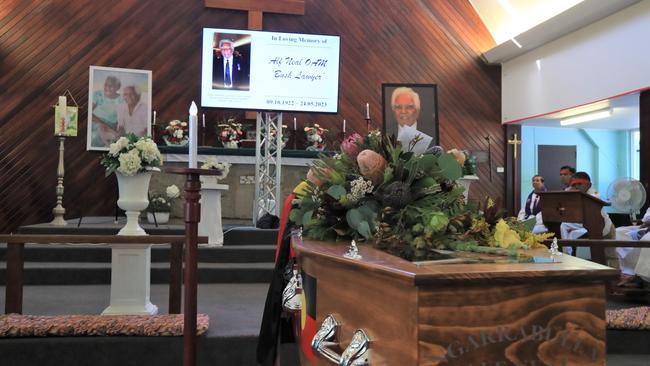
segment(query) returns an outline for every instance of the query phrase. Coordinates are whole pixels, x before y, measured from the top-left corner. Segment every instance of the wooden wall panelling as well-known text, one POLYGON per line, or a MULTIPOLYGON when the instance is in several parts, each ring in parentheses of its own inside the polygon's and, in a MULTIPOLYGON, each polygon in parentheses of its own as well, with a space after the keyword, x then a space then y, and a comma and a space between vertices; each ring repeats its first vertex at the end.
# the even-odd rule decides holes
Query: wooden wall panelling
MULTIPOLYGON (((52 106, 65 89, 70 89, 81 107, 79 137, 66 139, 66 169, 64 206, 68 216, 113 214, 116 197, 114 177, 105 178, 99 162, 102 153, 85 151, 89 65, 147 69, 153 71, 153 107, 157 112, 159 124, 186 116, 191 101, 200 102, 201 42, 203 27, 247 28, 247 12, 204 8, 204 1, 142 0, 51 1, 5 0, 0 5, 0 86, 2 93, 0 108, 0 126, 3 132, 0 141, 0 232, 10 232, 18 226, 50 220, 55 200, 57 145, 52 133, 52 106)), ((370 103, 374 127, 381 127, 381 83, 437 83, 441 144, 447 149, 454 147, 471 150, 488 150, 484 135, 492 135, 493 167, 504 165, 504 135, 500 120, 500 68, 483 64, 479 54, 495 45, 470 3, 463 1, 376 1, 305 0, 304 15, 264 14, 264 30, 341 35, 339 114, 284 113, 287 120, 297 117, 299 128, 314 121, 330 128, 332 137, 338 135, 345 117, 349 128, 365 133, 364 105, 370 103)), ((504 189, 504 176, 494 173, 490 183, 488 167, 486 163, 478 165, 480 182, 472 186, 470 198, 502 197, 504 189)), ((216 121, 232 115, 242 116, 244 112, 204 109, 208 126, 216 132, 216 121)), ((216 141, 216 134, 208 134, 208 141, 216 141)))

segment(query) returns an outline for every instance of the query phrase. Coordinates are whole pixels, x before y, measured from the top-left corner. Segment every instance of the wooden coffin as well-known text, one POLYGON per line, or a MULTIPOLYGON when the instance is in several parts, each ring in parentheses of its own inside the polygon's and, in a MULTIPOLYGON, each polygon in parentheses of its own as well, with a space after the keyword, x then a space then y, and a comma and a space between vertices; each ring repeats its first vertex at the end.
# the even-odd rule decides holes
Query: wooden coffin
MULTIPOLYGON (((328 315, 332 314, 340 324, 336 336, 338 344, 330 343, 329 348, 339 355, 348 345, 355 329, 363 329, 371 341, 367 355, 369 365, 473 365, 477 366, 500 365, 604 365, 606 348, 605 337, 605 282, 616 278, 617 270, 563 254, 553 263, 528 263, 416 264, 363 245, 359 246, 360 260, 343 257, 348 244, 304 240, 294 237, 293 246, 298 254, 303 283, 302 308, 296 325, 302 365, 330 365, 334 363, 315 353, 310 347, 314 334, 328 315)), ((548 250, 534 252, 540 257, 548 258, 548 250)))

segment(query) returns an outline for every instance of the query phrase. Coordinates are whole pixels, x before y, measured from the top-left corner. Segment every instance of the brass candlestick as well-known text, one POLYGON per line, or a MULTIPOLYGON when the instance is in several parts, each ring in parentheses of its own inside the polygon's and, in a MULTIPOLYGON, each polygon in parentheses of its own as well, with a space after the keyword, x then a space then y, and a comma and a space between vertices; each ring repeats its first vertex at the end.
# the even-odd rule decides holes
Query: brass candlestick
POLYGON ((65 136, 59 136, 59 156, 57 172, 57 179, 56 194, 57 198, 56 205, 52 211, 54 215, 54 219, 49 223, 52 225, 63 226, 68 225, 64 218, 65 209, 62 205, 64 191, 64 187, 63 183, 64 179, 64 146, 65 136))

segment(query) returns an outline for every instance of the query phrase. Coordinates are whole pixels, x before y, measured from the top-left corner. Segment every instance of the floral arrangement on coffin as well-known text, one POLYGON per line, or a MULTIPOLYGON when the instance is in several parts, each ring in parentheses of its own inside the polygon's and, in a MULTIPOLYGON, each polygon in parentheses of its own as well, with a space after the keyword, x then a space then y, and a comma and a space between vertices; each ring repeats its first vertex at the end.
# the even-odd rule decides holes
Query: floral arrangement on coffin
POLYGON ((149 196, 149 204, 146 210, 148 212, 170 212, 174 200, 180 197, 180 192, 179 188, 175 185, 171 185, 166 188, 165 193, 154 193, 149 196))
POLYGON ((324 134, 329 130, 322 127, 318 124, 313 124, 313 126, 305 126, 304 130, 309 146, 307 146, 306 150, 311 151, 320 151, 324 150, 325 146, 324 139, 324 134))
POLYGON ((431 149, 435 154, 417 155, 410 151, 415 146, 414 142, 404 150, 375 130, 365 136, 355 134, 348 136, 341 144, 341 152, 332 157, 324 156, 315 161, 307 176, 307 188, 290 214, 291 220, 302 227, 304 236, 319 240, 357 240, 369 242, 380 249, 409 260, 423 260, 440 257, 439 249, 471 251, 518 257, 522 249, 539 246, 549 236, 535 235, 513 221, 498 221, 494 202, 484 207, 485 214, 480 215, 477 207, 465 204, 462 189, 455 181, 463 175, 461 157, 452 153, 443 153, 441 149, 431 149))
POLYGON ((121 137, 115 142, 110 144, 108 153, 104 154, 100 163, 106 168, 106 177, 115 172, 127 176, 132 176, 138 173, 155 168, 160 167, 163 162, 162 156, 155 142, 150 137, 138 137, 130 132, 125 136, 121 137))
POLYGON ((223 147, 234 148, 238 147, 238 141, 244 136, 243 125, 239 123, 233 118, 229 118, 226 123, 222 123, 217 126, 222 129, 219 134, 219 138, 222 143, 225 146, 223 147))
POLYGON ((189 131, 187 122, 185 122, 178 120, 172 120, 162 132, 163 138, 167 145, 178 145, 183 146, 188 143, 188 131, 189 131))
POLYGON ((213 177, 218 180, 226 178, 229 173, 229 170, 232 164, 225 162, 221 162, 217 161, 215 157, 210 157, 201 165, 201 169, 217 169, 221 171, 220 175, 210 176, 205 177, 213 177))

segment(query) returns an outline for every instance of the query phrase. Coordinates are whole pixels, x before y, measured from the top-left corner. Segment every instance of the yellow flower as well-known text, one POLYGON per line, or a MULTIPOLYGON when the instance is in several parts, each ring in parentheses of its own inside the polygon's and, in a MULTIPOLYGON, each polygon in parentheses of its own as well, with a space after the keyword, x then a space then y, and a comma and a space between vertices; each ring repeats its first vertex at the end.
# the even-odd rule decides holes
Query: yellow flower
POLYGON ((516 231, 512 230, 504 220, 502 218, 497 222, 494 237, 495 241, 500 247, 504 248, 508 248, 513 244, 517 246, 517 247, 521 247, 523 243, 521 241, 516 231))

